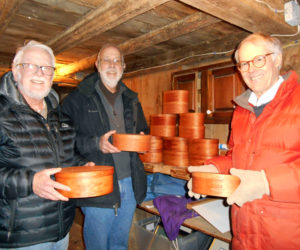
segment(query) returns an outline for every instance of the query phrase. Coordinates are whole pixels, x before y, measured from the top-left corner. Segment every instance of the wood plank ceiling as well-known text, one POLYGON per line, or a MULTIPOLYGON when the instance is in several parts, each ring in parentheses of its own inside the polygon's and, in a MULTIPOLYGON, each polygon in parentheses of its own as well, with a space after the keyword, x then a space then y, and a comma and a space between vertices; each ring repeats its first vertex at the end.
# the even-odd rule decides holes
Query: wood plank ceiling
MULTIPOLYGON (((132 74, 147 69, 153 70, 163 66, 185 64, 211 58, 216 59, 231 55, 233 50, 239 41, 251 32, 261 31, 270 34, 294 34, 298 29, 285 23, 283 13, 271 9, 282 10, 286 0, 267 0, 263 1, 253 0, 137 0, 66 0, 62 1, 52 0, 0 0, 0 75, 9 70, 16 48, 24 43, 24 40, 34 39, 47 44, 54 50, 57 59, 55 82, 77 82, 85 75, 94 70, 94 64, 99 48, 106 43, 115 43, 125 52, 126 74, 132 74)), ((295 36, 279 37, 284 44, 300 38, 299 34, 295 36)))

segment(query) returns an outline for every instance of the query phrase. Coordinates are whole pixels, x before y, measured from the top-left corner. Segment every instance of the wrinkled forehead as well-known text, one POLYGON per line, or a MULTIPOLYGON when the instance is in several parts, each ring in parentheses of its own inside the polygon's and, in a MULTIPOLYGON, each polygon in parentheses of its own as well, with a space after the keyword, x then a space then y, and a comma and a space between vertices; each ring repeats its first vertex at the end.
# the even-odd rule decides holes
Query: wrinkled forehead
POLYGON ((108 57, 113 58, 121 58, 121 54, 119 50, 115 47, 111 46, 109 47, 107 47, 103 49, 100 53, 100 58, 108 57))
POLYGON ((22 61, 30 62, 34 62, 38 61, 41 63, 46 63, 51 64, 52 60, 52 58, 50 54, 45 50, 41 48, 36 48, 36 47, 34 48, 29 48, 25 49, 21 58, 22 61))
POLYGON ((249 41, 244 41, 240 46, 238 53, 239 61, 247 61, 252 59, 256 56, 260 55, 264 55, 270 52, 267 48, 266 44, 264 41, 260 40, 247 40, 249 41))

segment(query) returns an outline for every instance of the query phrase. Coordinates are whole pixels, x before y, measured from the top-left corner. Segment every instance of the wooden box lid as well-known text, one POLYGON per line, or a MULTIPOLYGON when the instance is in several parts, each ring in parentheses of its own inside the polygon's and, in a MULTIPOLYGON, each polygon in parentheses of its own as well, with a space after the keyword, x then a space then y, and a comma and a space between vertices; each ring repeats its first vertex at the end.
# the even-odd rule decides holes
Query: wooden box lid
POLYGON ((150 135, 134 134, 114 134, 112 135, 113 139, 113 145, 122 151, 142 152, 145 152, 149 151, 150 147, 150 141, 151 137, 150 135))
POLYGON ((199 194, 214 196, 223 197, 227 197, 231 195, 235 189, 239 186, 240 182, 240 178, 236 176, 223 174, 211 173, 194 172, 193 174, 192 172, 192 191, 199 194))
POLYGON ((61 171, 55 174, 56 181, 67 186, 72 189, 68 191, 58 189, 56 190, 66 197, 71 198, 79 198, 94 197, 108 194, 113 191, 113 178, 114 168, 111 166, 74 166, 70 167, 64 168, 61 171))

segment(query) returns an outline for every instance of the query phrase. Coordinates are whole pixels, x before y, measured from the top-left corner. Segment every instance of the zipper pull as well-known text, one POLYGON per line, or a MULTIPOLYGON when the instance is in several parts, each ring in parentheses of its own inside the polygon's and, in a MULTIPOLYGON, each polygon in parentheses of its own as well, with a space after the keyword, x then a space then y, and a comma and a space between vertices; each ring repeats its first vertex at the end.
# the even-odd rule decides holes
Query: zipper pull
POLYGON ((114 212, 115 216, 118 216, 118 203, 117 203, 113 206, 114 208, 114 212))

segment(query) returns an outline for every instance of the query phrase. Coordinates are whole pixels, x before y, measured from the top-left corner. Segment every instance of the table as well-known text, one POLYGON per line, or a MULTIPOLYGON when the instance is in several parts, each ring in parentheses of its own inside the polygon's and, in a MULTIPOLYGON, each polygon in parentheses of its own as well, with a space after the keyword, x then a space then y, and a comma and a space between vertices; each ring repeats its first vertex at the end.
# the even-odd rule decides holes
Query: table
MULTIPOLYGON (((206 234, 229 243, 231 242, 232 236, 231 232, 222 233, 219 231, 202 217, 198 216, 193 218, 187 219, 184 221, 182 225, 198 231, 200 231, 206 234)), ((146 172, 155 173, 160 173, 169 175, 173 177, 186 180, 190 180, 190 174, 187 170, 187 167, 183 167, 164 165, 161 163, 144 163, 144 168, 146 172)), ((146 201, 137 207, 155 215, 160 215, 158 211, 154 206, 152 201, 146 201)), ((191 208, 191 205, 186 206, 191 208)))

